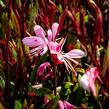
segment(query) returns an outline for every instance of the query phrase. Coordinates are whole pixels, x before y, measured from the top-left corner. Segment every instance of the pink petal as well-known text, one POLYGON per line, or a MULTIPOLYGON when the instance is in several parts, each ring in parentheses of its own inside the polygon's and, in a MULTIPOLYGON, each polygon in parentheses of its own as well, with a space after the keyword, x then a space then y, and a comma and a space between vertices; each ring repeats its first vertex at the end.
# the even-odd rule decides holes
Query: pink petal
POLYGON ((46 68, 51 66, 49 62, 44 62, 46 63, 41 64, 38 69, 37 74, 38 77, 42 75, 44 72, 44 71, 46 68))
POLYGON ((74 49, 65 54, 66 57, 71 58, 82 58, 85 54, 82 50, 76 49, 74 49))
POLYGON ((96 89, 95 80, 98 76, 98 71, 96 67, 93 67, 89 68, 86 72, 87 76, 88 74, 89 80, 89 85, 90 89, 92 92, 93 96, 97 96, 96 89), (89 73, 90 73, 90 74, 89 75, 89 73))
POLYGON ((96 79, 98 77, 98 73, 99 73, 96 67, 92 67, 91 69, 90 67, 90 72, 92 76, 92 78, 96 79))
POLYGON ((53 38, 53 42, 55 40, 58 29, 59 25, 58 23, 53 23, 52 28, 52 32, 53 36, 52 40, 53 38))
POLYGON ((44 98, 44 104, 47 104, 49 101, 48 97, 46 95, 44 98))
POLYGON ((22 40, 24 44, 30 47, 34 47, 42 45, 44 42, 42 39, 43 38, 37 37, 24 37, 26 38, 22 38, 24 39, 22 40))
POLYGON ((74 109, 75 107, 75 106, 66 101, 63 101, 63 102, 65 109, 74 109))
POLYGON ((34 33, 35 31, 36 36, 38 36, 42 38, 44 38, 46 35, 45 31, 43 29, 40 25, 36 25, 34 28, 34 33))
POLYGON ((92 67, 87 70, 86 71, 86 72, 83 76, 82 78, 81 76, 80 83, 85 90, 89 89, 88 90, 90 89, 93 95, 93 96, 97 96, 96 89, 95 80, 98 76, 98 72, 96 67, 92 67))
POLYGON ((97 96, 95 83, 93 82, 95 82, 94 79, 89 77, 89 85, 90 89, 92 92, 93 96, 97 96))
POLYGON ((48 46, 49 46, 50 53, 53 54, 58 54, 59 53, 61 48, 60 47, 58 43, 54 42, 49 42, 48 46))
POLYGON ((84 74, 80 79, 80 83, 84 90, 89 90, 89 79, 88 81, 89 77, 88 78, 87 74, 84 74))
POLYGON ((64 106, 62 101, 60 100, 59 99, 58 104, 59 109, 64 109, 64 106))
POLYGON ((50 41, 52 41, 52 32, 50 28, 47 32, 49 42, 50 41))
POLYGON ((44 80, 45 80, 52 75, 51 74, 50 72, 49 72, 45 75, 44 80))

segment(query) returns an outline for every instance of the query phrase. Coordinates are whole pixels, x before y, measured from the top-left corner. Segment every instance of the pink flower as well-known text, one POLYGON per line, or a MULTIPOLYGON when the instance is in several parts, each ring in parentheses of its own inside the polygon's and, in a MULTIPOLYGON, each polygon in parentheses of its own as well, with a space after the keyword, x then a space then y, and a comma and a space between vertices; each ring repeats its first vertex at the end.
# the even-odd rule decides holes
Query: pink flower
POLYGON ((44 63, 40 65, 37 71, 37 76, 41 76, 43 74, 47 67, 49 67, 50 69, 51 66, 49 62, 44 62, 44 63))
POLYGON ((91 89, 93 96, 97 96, 95 83, 95 79, 98 78, 99 78, 98 73, 99 73, 96 67, 91 67, 93 68, 88 69, 85 74, 81 77, 80 82, 81 86, 85 89, 83 90, 87 90, 90 91, 91 89))
POLYGON ((48 97, 46 95, 44 98, 44 104, 46 105, 49 101, 48 97))
POLYGON ((39 54, 42 55, 46 53, 48 49, 48 47, 47 46, 49 41, 54 41, 56 37, 59 24, 57 23, 53 23, 52 27, 47 32, 47 36, 46 38, 46 33, 40 25, 36 25, 34 28, 34 33, 35 31, 36 36, 26 37, 22 40, 24 44, 28 46, 34 48, 30 51, 31 55, 35 55, 39 54))
POLYGON ((40 65, 37 71, 37 75, 36 76, 37 78, 41 76, 44 76, 44 80, 45 79, 50 76, 54 76, 52 74, 51 66, 49 62, 44 62, 44 63, 40 65))
POLYGON ((58 103, 58 105, 59 109, 73 109, 77 106, 75 106, 66 101, 59 100, 58 103))
POLYGON ((72 61, 73 62, 79 65, 80 65, 79 62, 78 62, 74 59, 81 58, 86 54, 81 50, 79 49, 74 49, 70 51, 67 53, 62 52, 62 48, 63 44, 61 47, 58 43, 54 42, 50 42, 49 45, 50 53, 53 55, 52 58, 57 60, 53 60, 55 61, 56 64, 56 61, 58 65, 59 64, 64 63, 69 73, 71 69, 72 70, 73 70, 75 74, 76 74, 76 73, 72 65, 72 61), (57 59, 56 58, 57 56, 57 59))

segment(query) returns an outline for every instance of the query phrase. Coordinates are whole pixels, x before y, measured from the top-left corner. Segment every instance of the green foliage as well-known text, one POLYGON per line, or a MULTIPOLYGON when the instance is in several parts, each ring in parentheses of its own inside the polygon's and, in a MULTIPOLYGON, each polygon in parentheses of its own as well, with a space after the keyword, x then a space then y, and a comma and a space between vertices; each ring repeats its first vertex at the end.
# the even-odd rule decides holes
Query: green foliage
POLYGON ((22 106, 21 101, 17 100, 15 102, 15 108, 13 109, 22 109, 22 106))
POLYGON ((72 90, 71 87, 74 85, 70 82, 66 82, 62 85, 60 93, 60 98, 64 100, 68 100, 72 90))
POLYGON ((56 96, 51 100, 50 100, 48 104, 46 106, 45 104, 45 109, 56 109, 57 105, 57 102, 59 98, 56 96))

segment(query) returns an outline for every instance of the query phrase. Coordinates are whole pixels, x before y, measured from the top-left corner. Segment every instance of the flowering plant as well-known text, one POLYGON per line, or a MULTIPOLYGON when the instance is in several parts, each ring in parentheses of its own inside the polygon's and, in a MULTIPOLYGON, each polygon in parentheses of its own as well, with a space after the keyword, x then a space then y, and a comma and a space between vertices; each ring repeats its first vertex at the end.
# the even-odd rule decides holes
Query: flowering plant
POLYGON ((109 20, 109 5, 108 0, 67 0, 12 0, 1 0, 0 3, 0 68, 0 109, 77 109, 75 108, 84 109, 90 108, 95 109, 108 109, 109 97, 109 32, 109 28, 108 24, 109 20))

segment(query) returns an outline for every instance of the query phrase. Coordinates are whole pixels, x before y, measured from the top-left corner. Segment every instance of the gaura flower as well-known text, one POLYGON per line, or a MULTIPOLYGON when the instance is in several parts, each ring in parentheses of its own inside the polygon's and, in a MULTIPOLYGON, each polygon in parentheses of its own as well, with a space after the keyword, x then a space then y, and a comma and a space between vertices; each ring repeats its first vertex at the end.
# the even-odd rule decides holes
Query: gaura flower
POLYGON ((60 64, 64 63, 69 73, 71 69, 72 70, 73 70, 75 74, 76 75, 77 75, 72 65, 72 62, 77 63, 75 64, 80 65, 80 63, 74 59, 81 58, 86 54, 81 50, 79 49, 74 49, 70 51, 67 53, 62 52, 62 48, 63 44, 61 47, 58 43, 54 42, 50 42, 49 45, 50 53, 52 54, 52 58, 53 58, 56 64, 60 64))
POLYGON ((64 100, 65 101, 60 100, 59 99, 58 104, 59 109, 73 109, 77 107, 75 106, 64 100))
POLYGON ((44 80, 48 77, 50 76, 53 77, 52 72, 51 66, 49 62, 44 62, 44 63, 40 65, 37 71, 36 76, 37 78, 41 76, 44 76, 44 80))
POLYGON ((98 73, 99 73, 96 67, 92 67, 88 69, 85 74, 81 77, 80 82, 80 83, 84 90, 92 91, 93 96, 97 96, 96 89, 96 87, 95 82, 96 78, 100 79, 98 73))
POLYGON ((47 33, 47 37, 46 38, 46 33, 40 25, 36 25, 34 28, 34 33, 35 31, 36 36, 26 37, 22 40, 24 44, 28 46, 33 48, 30 52, 31 55, 39 55, 37 54, 43 55, 47 52, 48 48, 47 46, 49 41, 54 41, 56 37, 59 24, 57 23, 53 23, 52 27, 50 28, 52 29, 48 29, 47 33))

